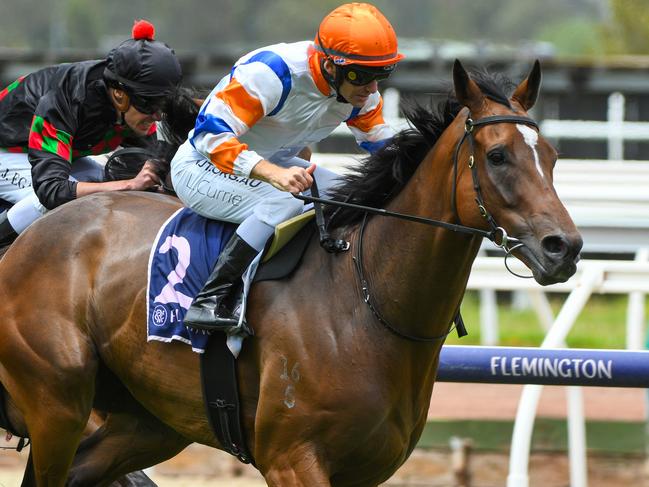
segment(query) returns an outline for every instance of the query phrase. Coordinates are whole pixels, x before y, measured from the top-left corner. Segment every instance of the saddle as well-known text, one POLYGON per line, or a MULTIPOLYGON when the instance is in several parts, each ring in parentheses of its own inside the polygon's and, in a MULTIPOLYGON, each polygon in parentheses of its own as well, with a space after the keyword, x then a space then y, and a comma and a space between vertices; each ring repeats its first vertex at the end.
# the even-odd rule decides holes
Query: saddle
POLYGON ((263 256, 262 261, 255 275, 254 282, 281 279, 290 276, 299 264, 311 238, 316 230, 314 219, 315 213, 311 210, 282 223, 276 227, 274 236, 269 242, 263 256))

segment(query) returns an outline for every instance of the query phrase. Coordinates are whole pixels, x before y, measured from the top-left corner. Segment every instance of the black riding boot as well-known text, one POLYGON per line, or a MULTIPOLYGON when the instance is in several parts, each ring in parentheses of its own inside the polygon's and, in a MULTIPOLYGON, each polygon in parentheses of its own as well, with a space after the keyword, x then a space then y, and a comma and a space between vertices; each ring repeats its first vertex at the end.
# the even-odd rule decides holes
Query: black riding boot
POLYGON ((18 236, 14 229, 9 222, 7 215, 8 211, 4 211, 0 213, 0 248, 4 247, 11 244, 18 236))
POLYGON ((229 329, 238 325, 239 317, 233 315, 234 307, 238 301, 237 296, 231 295, 241 289, 241 277, 247 268, 257 255, 259 253, 235 233, 228 242, 219 257, 212 272, 207 281, 192 303, 185 316, 184 323, 187 327, 211 331, 216 330, 229 331, 229 329))

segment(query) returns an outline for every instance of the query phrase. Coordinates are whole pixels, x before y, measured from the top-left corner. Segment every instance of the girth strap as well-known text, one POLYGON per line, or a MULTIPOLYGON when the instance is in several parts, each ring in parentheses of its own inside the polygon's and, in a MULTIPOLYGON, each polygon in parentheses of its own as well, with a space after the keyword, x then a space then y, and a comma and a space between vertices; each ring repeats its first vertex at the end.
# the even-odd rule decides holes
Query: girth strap
POLYGON ((205 352, 201 356, 200 363, 203 394, 209 423, 220 443, 227 452, 238 458, 241 462, 254 464, 254 460, 246 445, 241 419, 236 362, 226 343, 227 337, 225 333, 216 332, 210 336, 205 352))

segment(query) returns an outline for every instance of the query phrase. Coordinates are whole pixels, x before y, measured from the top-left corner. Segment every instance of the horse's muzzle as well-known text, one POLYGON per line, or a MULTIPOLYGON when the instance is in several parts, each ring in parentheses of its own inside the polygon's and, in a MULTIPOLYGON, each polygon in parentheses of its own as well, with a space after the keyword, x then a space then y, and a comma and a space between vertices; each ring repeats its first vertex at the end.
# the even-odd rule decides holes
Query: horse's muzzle
POLYGON ((567 281, 576 271, 577 264, 580 259, 580 254, 583 244, 582 236, 578 233, 573 234, 554 234, 543 237, 540 241, 533 239, 522 239, 524 245, 520 250, 521 258, 532 272, 535 280, 543 286, 567 281))

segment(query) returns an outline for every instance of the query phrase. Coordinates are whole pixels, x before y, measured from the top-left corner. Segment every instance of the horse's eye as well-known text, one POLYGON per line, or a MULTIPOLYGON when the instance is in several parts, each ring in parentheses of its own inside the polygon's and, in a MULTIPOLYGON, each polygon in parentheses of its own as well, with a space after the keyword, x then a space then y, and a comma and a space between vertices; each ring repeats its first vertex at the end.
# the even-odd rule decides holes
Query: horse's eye
POLYGON ((500 150, 495 150, 488 153, 487 156, 490 162, 495 165, 500 165, 504 163, 505 162, 505 158, 504 153, 500 150))

